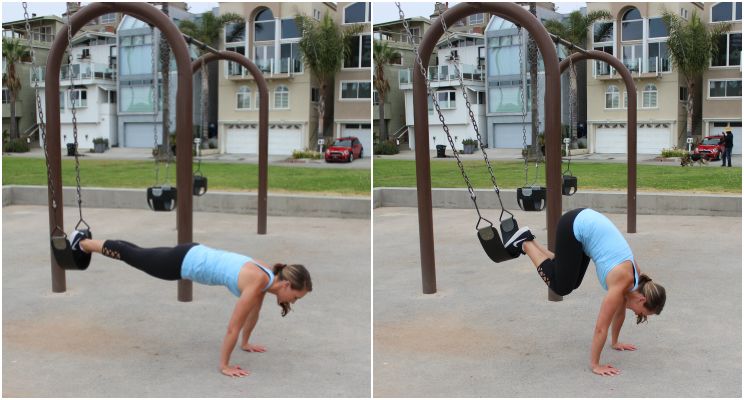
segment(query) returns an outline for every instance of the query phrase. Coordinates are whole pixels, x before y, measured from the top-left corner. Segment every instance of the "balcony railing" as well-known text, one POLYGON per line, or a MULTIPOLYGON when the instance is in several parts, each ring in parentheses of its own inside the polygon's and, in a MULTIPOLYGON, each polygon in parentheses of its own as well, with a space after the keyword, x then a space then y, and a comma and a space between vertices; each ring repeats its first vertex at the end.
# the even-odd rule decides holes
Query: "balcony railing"
MULTIPOLYGON (((411 39, 406 32, 379 31, 375 31, 373 35, 375 40, 381 40, 400 43, 411 43, 411 39)), ((421 40, 421 36, 413 36, 413 44, 419 44, 421 40)))
MULTIPOLYGON (((116 80, 116 71, 106 64, 88 63, 83 64, 79 64, 63 65, 60 70, 60 81, 68 80, 72 77, 76 80, 86 80, 97 79, 116 80)), ((31 83, 32 85, 36 74, 39 76, 39 84, 45 82, 46 65, 42 65, 31 71, 31 83)))
MULTIPOLYGON (((452 65, 440 65, 436 66, 430 66, 428 69, 428 77, 431 82, 458 80, 457 69, 452 65)), ((484 81, 485 77, 485 71, 477 66, 468 64, 460 64, 459 66, 461 77, 465 80, 484 81)), ((412 84, 412 69, 403 69, 399 71, 399 85, 412 84)))
MULTIPOLYGON (((271 59, 254 61, 259 70, 266 76, 289 76, 303 72, 304 68, 301 59, 297 58, 284 58, 280 59, 271 59)), ((237 63, 233 62, 229 62, 228 67, 228 77, 233 78, 252 78, 252 76, 248 70, 237 63)))
MULTIPOLYGON (((637 59, 624 59, 623 63, 633 75, 639 76, 645 74, 658 75, 663 72, 671 72, 671 63, 669 58, 651 57, 646 59, 639 58, 637 59)), ((619 78, 619 75, 615 69, 605 62, 597 60, 593 60, 594 65, 593 70, 593 74, 594 78, 619 78)))

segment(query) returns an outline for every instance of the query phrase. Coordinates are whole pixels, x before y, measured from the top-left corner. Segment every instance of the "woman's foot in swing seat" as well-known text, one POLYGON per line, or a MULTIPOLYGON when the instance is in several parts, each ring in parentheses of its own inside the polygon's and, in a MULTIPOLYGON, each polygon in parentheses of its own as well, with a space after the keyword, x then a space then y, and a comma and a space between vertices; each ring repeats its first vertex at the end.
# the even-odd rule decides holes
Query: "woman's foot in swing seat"
POLYGON ((530 231, 529 227, 521 227, 515 234, 510 237, 504 245, 507 251, 513 256, 521 254, 525 254, 522 248, 523 242, 534 240, 535 236, 530 231))
POLYGON ((71 235, 71 247, 73 251, 81 251, 85 253, 90 253, 85 250, 81 244, 81 241, 87 239, 91 239, 92 237, 89 230, 84 230, 80 231, 75 229, 71 235))

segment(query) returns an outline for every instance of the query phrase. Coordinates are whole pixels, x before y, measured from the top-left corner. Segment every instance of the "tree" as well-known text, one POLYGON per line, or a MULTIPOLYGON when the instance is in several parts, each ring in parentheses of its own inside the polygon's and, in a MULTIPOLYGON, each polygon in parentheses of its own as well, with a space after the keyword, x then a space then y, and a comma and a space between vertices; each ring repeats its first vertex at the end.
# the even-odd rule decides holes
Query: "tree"
POLYGON ((388 140, 388 135, 387 128, 385 124, 384 106, 386 95, 390 88, 390 86, 385 76, 384 67, 389 64, 395 59, 401 57, 400 53, 389 47, 387 42, 375 40, 373 44, 374 73, 373 82, 378 95, 379 105, 379 118, 380 140, 383 142, 388 140))
POLYGON ((16 70, 16 64, 26 58, 30 57, 30 52, 27 46, 21 43, 20 39, 10 39, 2 38, 2 56, 6 64, 7 71, 2 76, 3 85, 7 87, 9 91, 10 111, 10 138, 15 139, 20 137, 20 133, 18 127, 16 117, 16 110, 15 103, 22 87, 21 80, 16 70))
MULTIPOLYGON (((549 32, 576 45, 584 45, 588 31, 599 37, 607 36, 612 28, 612 24, 604 24, 597 27, 599 28, 595 33, 593 26, 595 22, 605 20, 612 20, 612 15, 609 11, 603 10, 596 10, 584 15, 579 11, 572 11, 563 21, 549 20, 545 21, 544 25, 549 32)), ((570 121, 571 146, 575 148, 577 141, 575 126, 575 121, 570 121)), ((570 73, 571 84, 571 88, 577 88, 575 80, 576 76, 575 71, 570 73)), ((568 50, 568 56, 571 56, 577 50, 570 48, 568 50)), ((569 95, 576 99, 577 93, 573 92, 569 95)), ((576 110, 571 110, 571 115, 578 115, 576 110)), ((574 109, 578 103, 574 102, 574 109)))
POLYGON ((328 88, 328 83, 332 81, 335 75, 341 68, 345 58, 350 52, 349 40, 363 30, 363 25, 353 25, 344 29, 337 26, 327 12, 320 21, 305 15, 298 15, 295 20, 298 28, 302 35, 299 45, 304 63, 319 81, 319 99, 317 106, 319 116, 318 123, 318 137, 323 135, 326 108, 325 101, 328 88))
POLYGON ((711 58, 718 54, 718 43, 725 33, 731 29, 731 23, 719 23, 708 29, 694 10, 688 22, 684 21, 681 17, 667 10, 662 10, 662 19, 667 28, 669 37, 667 44, 672 64, 684 77, 687 85, 688 95, 686 107, 687 115, 686 137, 692 137, 694 106, 695 83, 709 67, 711 58))
MULTIPOLYGON (((179 24, 179 29, 185 34, 209 46, 215 47, 221 35, 222 30, 227 24, 232 23, 244 22, 244 18, 236 13, 226 13, 219 16, 215 16, 210 12, 204 12, 196 22, 189 20, 182 20, 179 24)), ((206 144, 206 140, 208 133, 206 124, 209 95, 209 90, 207 68, 206 65, 201 71, 201 130, 202 142, 206 144)), ((208 51, 200 49, 200 54, 203 55, 208 51)))

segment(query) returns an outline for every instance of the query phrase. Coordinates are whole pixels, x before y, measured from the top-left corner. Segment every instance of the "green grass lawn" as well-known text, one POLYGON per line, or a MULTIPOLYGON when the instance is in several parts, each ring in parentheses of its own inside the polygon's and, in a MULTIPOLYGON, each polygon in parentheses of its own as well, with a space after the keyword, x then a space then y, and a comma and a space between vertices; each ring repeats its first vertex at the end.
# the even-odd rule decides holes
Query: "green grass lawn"
MULTIPOLYGON (((741 168, 661 166, 651 165, 639 165, 637 171, 637 186, 639 191, 676 191, 718 193, 741 193, 742 181, 741 168)), ((571 173, 578 178, 579 190, 625 190, 627 186, 627 165, 620 163, 571 163, 571 173)), ((396 160, 374 159, 374 187, 416 187, 415 169, 415 160, 396 160)), ((467 188, 455 161, 431 160, 432 186, 438 188, 467 188)), ((525 185, 524 163, 520 162, 506 161, 490 161, 500 188, 512 189, 525 185)), ((466 172, 475 188, 492 188, 489 174, 484 161, 464 161, 466 172)), ((535 165, 531 162, 529 170, 529 184, 535 179, 535 165)), ((538 183, 544 184, 544 165, 540 166, 538 183)))
MULTIPOLYGON (((272 166, 268 167, 268 189, 273 192, 300 192, 318 194, 335 194, 357 196, 370 196, 370 170, 360 169, 318 168, 272 166)), ((144 188, 155 185, 155 164, 151 161, 101 160, 80 160, 81 186, 90 187, 144 188)), ((209 190, 224 191, 256 191, 258 186, 258 165, 239 163, 202 163, 201 170, 208 179, 209 190)), ((2 185, 47 185, 47 178, 45 160, 38 158, 3 157, 2 185)), ((62 160, 64 186, 75 186, 74 160, 62 160)), ((168 169, 169 183, 175 185, 176 178, 175 162, 168 169)), ((160 172, 160 180, 165 179, 166 167, 161 163, 160 172)))

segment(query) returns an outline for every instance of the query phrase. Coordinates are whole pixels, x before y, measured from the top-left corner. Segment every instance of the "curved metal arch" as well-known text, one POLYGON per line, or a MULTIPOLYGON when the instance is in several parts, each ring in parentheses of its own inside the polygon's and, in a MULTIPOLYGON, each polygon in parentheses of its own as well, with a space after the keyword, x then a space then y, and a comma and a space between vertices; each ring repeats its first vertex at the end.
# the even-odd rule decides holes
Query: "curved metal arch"
POLYGON ((637 188, 637 98, 636 87, 630 72, 624 64, 617 58, 605 52, 594 50, 588 50, 584 53, 578 52, 560 62, 559 66, 561 74, 568 69, 570 64, 589 59, 603 61, 615 68, 621 76, 625 84, 628 95, 627 119, 628 121, 627 159, 628 175, 627 212, 627 233, 636 233, 637 188))
MULTIPOLYGON (((425 33, 419 48, 422 64, 427 66, 431 55, 438 40, 445 33, 440 20, 442 17, 446 25, 451 26, 458 20, 474 14, 486 11, 524 27, 532 34, 539 50, 543 56, 545 68, 545 100, 546 176, 548 191, 546 216, 548 232, 548 247, 554 249, 556 227, 562 211, 561 191, 560 77, 557 54, 554 45, 545 28, 536 17, 515 3, 486 2, 482 3, 460 3, 449 9, 434 21, 425 33)), ((416 166, 417 175, 419 226, 423 292, 427 294, 436 292, 434 247, 429 152, 429 134, 426 84, 420 70, 414 68, 413 86, 416 166)))
POLYGON ((257 204, 258 234, 266 234, 267 218, 268 154, 268 125, 269 95, 267 82, 258 68, 254 63, 244 56, 232 51, 219 51, 216 53, 207 53, 191 63, 192 73, 198 72, 203 65, 213 61, 220 60, 232 61, 238 63, 249 70, 249 71, 256 81, 259 93, 259 125, 258 161, 259 177, 258 200, 257 204))
MULTIPOLYGON (((78 10, 70 19, 70 26, 65 25, 56 36, 48 56, 46 70, 45 102, 47 113, 47 142, 52 178, 56 187, 61 187, 61 164, 59 95, 61 63, 68 45, 68 30, 71 30, 71 36, 78 32, 86 23, 101 15, 114 12, 121 12, 135 17, 158 28, 166 38, 172 50, 177 63, 178 77, 178 91, 190 94, 185 96, 177 96, 176 105, 176 142, 182 148, 191 148, 192 94, 191 64, 185 40, 176 26, 165 14, 149 3, 92 3, 78 10)), ((192 242, 193 217, 192 212, 192 160, 190 152, 177 152, 177 176, 178 198, 177 220, 178 243, 187 243, 192 242)), ((62 190, 56 192, 55 200, 49 193, 50 234, 54 227, 55 210, 51 206, 54 199, 59 206, 56 211, 56 220, 63 226, 62 190)), ((52 256, 52 284, 54 292, 64 292, 66 288, 64 271, 56 263, 52 256)), ((178 301, 192 301, 192 282, 187 280, 178 280, 178 301)))

